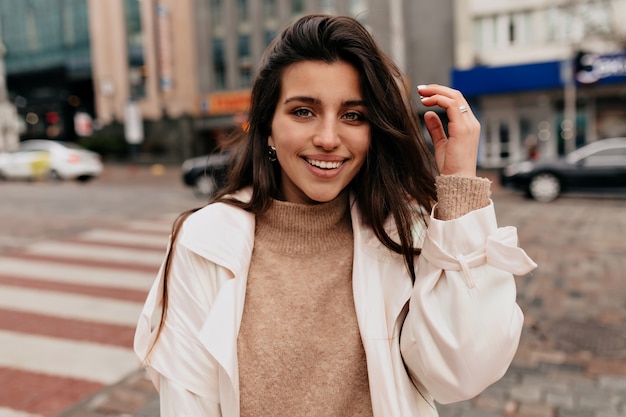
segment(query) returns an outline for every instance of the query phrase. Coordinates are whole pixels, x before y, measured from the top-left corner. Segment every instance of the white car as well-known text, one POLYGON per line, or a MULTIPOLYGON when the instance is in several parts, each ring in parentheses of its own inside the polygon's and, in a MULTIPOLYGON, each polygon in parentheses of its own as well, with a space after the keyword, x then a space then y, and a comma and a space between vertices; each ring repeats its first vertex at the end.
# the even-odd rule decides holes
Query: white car
POLYGON ((33 139, 21 142, 18 149, 12 152, 0 153, 0 178, 7 179, 23 179, 27 180, 44 179, 69 180, 87 181, 102 174, 103 166, 100 155, 84 148, 74 143, 39 139, 33 139))

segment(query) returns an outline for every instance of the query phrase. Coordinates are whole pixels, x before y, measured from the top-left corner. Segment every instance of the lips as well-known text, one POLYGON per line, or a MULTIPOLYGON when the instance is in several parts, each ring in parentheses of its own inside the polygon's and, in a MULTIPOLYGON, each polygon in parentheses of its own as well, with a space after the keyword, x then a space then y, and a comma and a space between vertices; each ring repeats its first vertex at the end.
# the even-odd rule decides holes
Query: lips
POLYGON ((304 158, 309 164, 318 168, 323 169, 335 169, 340 167, 344 162, 345 161, 326 161, 304 158))

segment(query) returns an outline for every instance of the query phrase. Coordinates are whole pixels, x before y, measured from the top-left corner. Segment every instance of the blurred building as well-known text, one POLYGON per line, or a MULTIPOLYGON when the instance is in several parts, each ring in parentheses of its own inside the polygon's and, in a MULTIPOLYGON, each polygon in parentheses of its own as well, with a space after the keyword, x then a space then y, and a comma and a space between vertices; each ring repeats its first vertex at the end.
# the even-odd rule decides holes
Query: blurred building
POLYGON ((9 101, 6 83, 6 74, 4 61, 4 57, 6 49, 3 44, 0 35, 0 152, 5 152, 14 150, 18 147, 19 139, 18 133, 19 129, 19 121, 15 106, 9 101))
POLYGON ((87 22, 87 6, 84 0, 48 0, 44 1, 2 0, 0 4, 0 28, 3 42, 6 48, 5 60, 6 66, 6 77, 9 99, 17 108, 23 127, 22 138, 45 138, 74 140, 76 136, 73 121, 75 113, 81 111, 93 113, 93 94, 89 48, 89 32, 87 22))
POLYGON ((302 14, 318 12, 353 16, 362 21, 372 32, 382 47, 408 75, 409 82, 415 85, 433 82, 449 83, 453 57, 453 25, 452 0, 437 2, 419 2, 404 0, 97 0, 88 0, 96 116, 98 124, 105 126, 115 122, 137 125, 138 120, 143 123, 143 130, 131 129, 144 157, 176 161, 192 155, 210 152, 231 130, 240 128, 247 118, 251 83, 264 49, 284 26, 302 14), (139 13, 140 19, 133 19, 133 13, 139 13))
POLYGON ((626 4, 626 0, 484 0, 455 0, 455 49, 453 85, 471 98, 482 122, 482 135, 479 163, 487 167, 495 167, 532 157, 555 157, 598 139, 626 135, 626 4))

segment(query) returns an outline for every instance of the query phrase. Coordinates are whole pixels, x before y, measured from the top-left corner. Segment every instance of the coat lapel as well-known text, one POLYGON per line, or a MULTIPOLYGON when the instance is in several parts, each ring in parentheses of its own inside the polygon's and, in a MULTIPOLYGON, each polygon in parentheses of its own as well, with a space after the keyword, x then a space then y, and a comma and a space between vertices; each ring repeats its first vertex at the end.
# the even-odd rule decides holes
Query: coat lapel
MULTIPOLYGON (((410 296, 412 286, 402 258, 382 245, 370 228, 363 225, 358 211, 353 203, 351 213, 353 225, 354 238, 353 290, 358 323, 367 359, 372 403, 375 415, 402 416, 402 407, 398 400, 392 355, 392 344, 399 344, 399 329, 396 325, 398 316, 402 314, 404 307, 410 296)), ((388 224, 388 229, 392 237, 394 228, 392 224, 388 224)))
MULTIPOLYGON (((200 342, 220 366, 220 400, 223 416, 239 417, 239 388, 237 350, 237 337, 243 312, 248 271, 253 248, 255 224, 254 214, 217 202, 202 209, 210 212, 188 218, 190 234, 181 235, 181 243, 199 255, 223 268, 221 272, 229 274, 228 278, 217 281, 222 282, 218 290, 209 313, 198 336, 200 342)), ((246 199, 245 195, 240 199, 246 199)))

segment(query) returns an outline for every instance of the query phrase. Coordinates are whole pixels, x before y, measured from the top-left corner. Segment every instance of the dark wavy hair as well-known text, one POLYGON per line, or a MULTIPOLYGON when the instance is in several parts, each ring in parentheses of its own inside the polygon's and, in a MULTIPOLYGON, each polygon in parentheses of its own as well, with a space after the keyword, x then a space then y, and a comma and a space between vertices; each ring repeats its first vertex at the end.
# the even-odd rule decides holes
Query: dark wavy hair
MULTIPOLYGON (((371 135, 371 144, 364 164, 349 186, 358 206, 365 224, 372 228, 379 240, 389 249, 402 255, 410 275, 415 280, 414 261, 419 251, 415 244, 412 232, 416 221, 425 222, 423 211, 430 211, 436 199, 435 181, 436 164, 422 132, 417 115, 412 106, 409 92, 399 69, 380 49, 367 29, 354 18, 316 14, 302 17, 286 28, 267 48, 252 87, 248 130, 227 145, 235 149, 227 184, 212 200, 234 205, 256 214, 264 213, 280 193, 280 166, 267 158, 267 148, 273 116, 281 93, 281 82, 283 74, 290 65, 303 61, 348 62, 359 72, 361 92, 367 108, 371 135), (399 241, 392 239, 384 229, 384 222, 392 215, 399 233, 399 241), (252 187, 251 201, 241 202, 228 196, 245 187, 252 187)), ((175 222, 172 237, 174 241, 185 218, 196 209, 182 214, 175 222)), ((165 270, 166 278, 171 258, 171 249, 167 256, 165 270)), ((167 284, 164 290, 164 313, 166 312, 167 284)))

